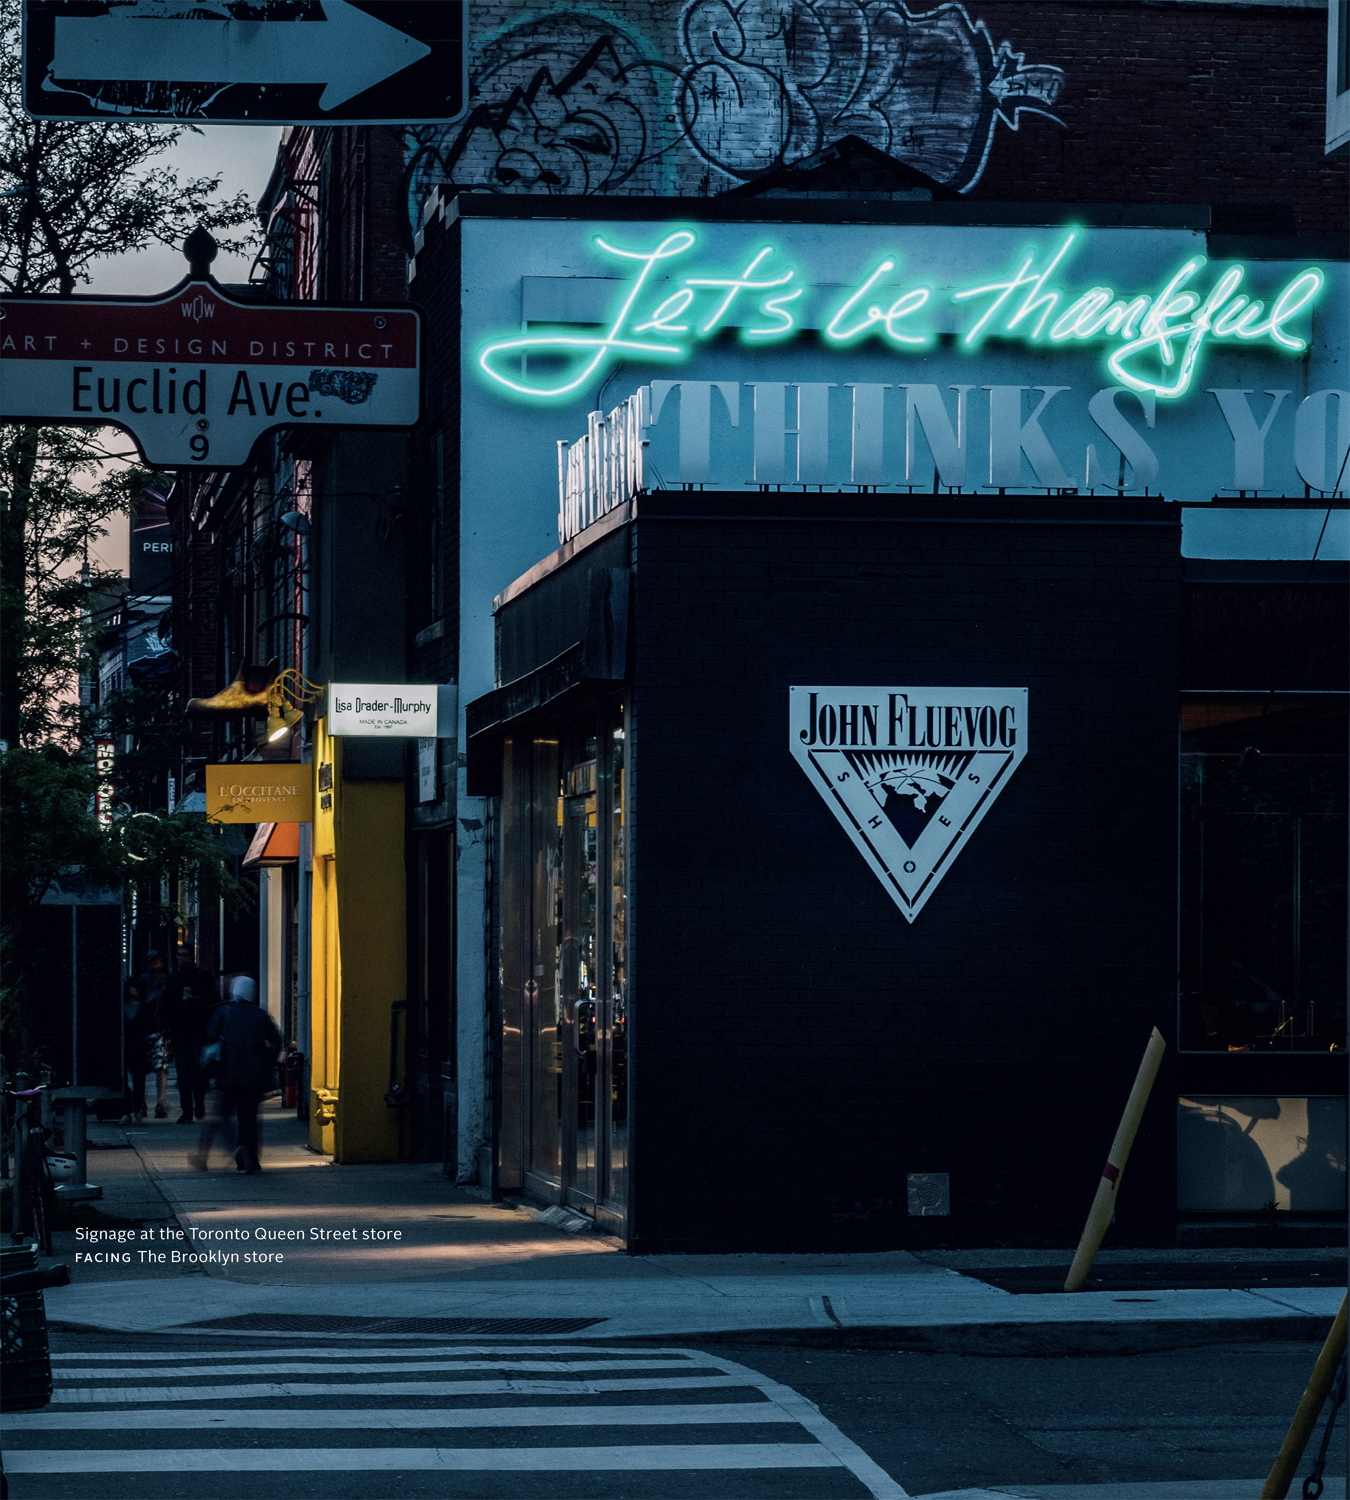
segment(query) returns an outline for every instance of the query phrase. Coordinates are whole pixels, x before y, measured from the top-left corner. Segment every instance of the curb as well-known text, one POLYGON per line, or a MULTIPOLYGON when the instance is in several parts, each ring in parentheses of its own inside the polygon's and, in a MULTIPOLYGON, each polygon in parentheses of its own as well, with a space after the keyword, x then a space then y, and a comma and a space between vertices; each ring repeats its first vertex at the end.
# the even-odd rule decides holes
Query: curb
MULTIPOLYGON (((1159 1320, 1128 1324, 1089 1322, 958 1324, 915 1327, 889 1326, 775 1328, 703 1332, 695 1329, 680 1332, 678 1338, 705 1344, 755 1344, 823 1348, 883 1348, 915 1353, 999 1357, 1050 1357, 1142 1354, 1221 1343, 1322 1342, 1333 1318, 1302 1314, 1269 1317, 1159 1320)), ((675 1334, 606 1334, 597 1329, 568 1337, 579 1342, 594 1340, 640 1344, 669 1344, 675 1334)))
MULTIPOLYGON (((775 1328, 703 1331, 696 1328, 647 1334, 605 1332, 602 1326, 571 1334, 530 1335, 531 1341, 667 1347, 673 1343, 725 1346, 757 1345, 827 1349, 886 1349, 912 1353, 989 1357, 1082 1357, 1145 1354, 1224 1343, 1319 1342, 1325 1339, 1331 1319, 1303 1314, 1241 1319, 1159 1320, 1127 1325, 1100 1322, 936 1325, 918 1327, 888 1326, 775 1328)), ((183 1323, 133 1330, 96 1323, 51 1318, 48 1325, 53 1332, 131 1336, 198 1335, 205 1331, 183 1323)), ((403 1337, 446 1343, 520 1342, 521 1335, 473 1334, 380 1336, 403 1337)), ((297 1337, 293 1334, 254 1328, 237 1331, 210 1329, 212 1335, 236 1337, 297 1337)), ((350 1332, 322 1337, 353 1338, 350 1332)))

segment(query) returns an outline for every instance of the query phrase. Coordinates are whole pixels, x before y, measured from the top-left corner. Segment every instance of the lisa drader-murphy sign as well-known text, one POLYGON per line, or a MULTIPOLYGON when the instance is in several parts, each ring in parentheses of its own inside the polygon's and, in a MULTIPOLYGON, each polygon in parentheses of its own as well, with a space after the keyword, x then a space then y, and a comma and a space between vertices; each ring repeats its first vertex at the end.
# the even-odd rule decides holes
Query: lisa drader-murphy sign
POLYGON ((433 739, 437 737, 439 687, 412 684, 385 685, 332 683, 329 688, 327 711, 327 733, 332 736, 409 737, 433 739))
POLYGON ((913 922, 1012 776, 1026 753, 1028 690, 1022 688, 795 686, 790 689, 790 752, 907 920, 913 922))
POLYGON ((421 321, 416 308, 334 307, 308 303, 240 303, 209 279, 192 279, 156 298, 0 297, 0 420, 115 425, 130 433, 150 466, 227 468, 244 465, 255 442, 265 431, 282 426, 411 427, 420 419, 421 321))

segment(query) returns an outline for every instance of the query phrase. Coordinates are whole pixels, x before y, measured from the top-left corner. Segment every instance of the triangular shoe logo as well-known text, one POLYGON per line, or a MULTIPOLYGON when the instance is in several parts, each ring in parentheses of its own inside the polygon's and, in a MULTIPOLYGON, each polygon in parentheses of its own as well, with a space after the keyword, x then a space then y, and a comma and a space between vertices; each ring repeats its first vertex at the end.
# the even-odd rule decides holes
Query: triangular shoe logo
POLYGON ((1013 774, 1026 752, 1028 694, 1027 689, 795 686, 790 689, 790 740, 791 752, 908 921, 913 922, 1013 774))

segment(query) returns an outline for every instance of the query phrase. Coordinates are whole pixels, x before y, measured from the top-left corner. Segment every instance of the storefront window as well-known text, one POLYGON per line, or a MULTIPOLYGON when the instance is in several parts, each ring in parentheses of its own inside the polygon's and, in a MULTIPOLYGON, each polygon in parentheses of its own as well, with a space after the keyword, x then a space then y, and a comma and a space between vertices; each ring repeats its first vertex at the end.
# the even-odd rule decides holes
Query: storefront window
POLYGON ((1183 1050, 1224 1052, 1325 1051, 1344 1048, 1346 1039, 1346 875, 1347 810, 1346 699, 1331 694, 1187 697, 1181 709, 1180 828, 1181 1043, 1183 1050))

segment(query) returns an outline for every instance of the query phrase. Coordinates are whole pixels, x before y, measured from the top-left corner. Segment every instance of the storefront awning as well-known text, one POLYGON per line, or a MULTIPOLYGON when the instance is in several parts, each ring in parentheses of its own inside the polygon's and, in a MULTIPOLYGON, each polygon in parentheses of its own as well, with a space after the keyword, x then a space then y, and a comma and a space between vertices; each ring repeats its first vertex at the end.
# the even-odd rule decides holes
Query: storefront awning
POLYGON ((629 580, 627 569, 596 567, 588 569, 584 638, 524 675, 466 704, 466 768, 470 796, 491 796, 500 794, 502 741, 511 726, 562 712, 597 692, 612 691, 626 680, 629 580))
POLYGON ((275 868, 298 862, 299 854, 299 823, 265 823, 258 826, 242 861, 242 869, 275 868))

